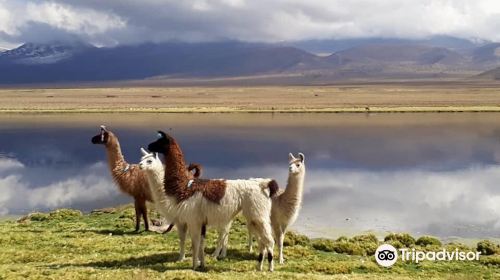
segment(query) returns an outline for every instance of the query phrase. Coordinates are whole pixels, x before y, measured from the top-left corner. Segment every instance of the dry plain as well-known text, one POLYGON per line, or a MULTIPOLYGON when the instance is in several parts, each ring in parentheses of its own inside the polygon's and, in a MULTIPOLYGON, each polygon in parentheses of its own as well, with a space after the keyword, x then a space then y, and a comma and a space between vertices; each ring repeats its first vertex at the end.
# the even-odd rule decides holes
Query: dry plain
POLYGON ((0 88, 0 112, 270 112, 364 112, 368 111, 381 112, 421 112, 500 111, 500 83, 458 82, 413 82, 399 83, 366 83, 317 86, 254 86, 250 87, 222 86, 200 87, 82 87, 60 88, 0 88))

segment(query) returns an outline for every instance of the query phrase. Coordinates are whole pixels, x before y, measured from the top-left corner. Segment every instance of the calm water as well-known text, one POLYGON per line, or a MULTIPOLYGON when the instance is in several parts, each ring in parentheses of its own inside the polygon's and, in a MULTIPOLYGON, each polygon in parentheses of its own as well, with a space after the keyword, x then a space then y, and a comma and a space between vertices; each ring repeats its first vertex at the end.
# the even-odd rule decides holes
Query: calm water
POLYGON ((287 174, 287 153, 301 151, 306 154, 307 173, 303 207, 295 228, 310 235, 331 237, 367 230, 379 232, 392 231, 408 231, 418 235, 429 234, 445 237, 481 238, 498 237, 500 230, 500 131, 499 114, 427 114, 180 114, 0 115, 0 216, 21 214, 36 210, 46 210, 62 207, 73 207, 85 210, 131 202, 127 196, 120 194, 112 182, 106 165, 104 147, 90 144, 90 138, 99 132, 98 125, 105 124, 119 136, 126 159, 135 164, 140 158, 139 148, 154 140, 157 129, 164 129, 177 138, 183 149, 187 160, 204 164, 204 177, 220 178, 275 177, 285 187, 287 174))

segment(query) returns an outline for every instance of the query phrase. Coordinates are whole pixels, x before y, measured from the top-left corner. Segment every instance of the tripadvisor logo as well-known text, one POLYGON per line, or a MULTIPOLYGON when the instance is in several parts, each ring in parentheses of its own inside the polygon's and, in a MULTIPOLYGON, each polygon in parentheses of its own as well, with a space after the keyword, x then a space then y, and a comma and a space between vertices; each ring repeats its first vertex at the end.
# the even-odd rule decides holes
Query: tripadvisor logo
POLYGON ((400 256, 401 261, 409 261, 417 263, 425 260, 432 261, 470 261, 479 260, 481 252, 464 252, 457 249, 453 251, 449 251, 445 249, 436 252, 432 251, 427 252, 414 249, 402 248, 398 250, 390 244, 383 244, 376 249, 375 256, 376 261, 380 266, 389 267, 395 264, 400 256))
POLYGON ((395 264, 398 258, 398 253, 396 249, 396 248, 389 244, 382 244, 382 245, 378 247, 375 253, 375 258, 377 263, 381 266, 385 267, 389 267, 395 264))

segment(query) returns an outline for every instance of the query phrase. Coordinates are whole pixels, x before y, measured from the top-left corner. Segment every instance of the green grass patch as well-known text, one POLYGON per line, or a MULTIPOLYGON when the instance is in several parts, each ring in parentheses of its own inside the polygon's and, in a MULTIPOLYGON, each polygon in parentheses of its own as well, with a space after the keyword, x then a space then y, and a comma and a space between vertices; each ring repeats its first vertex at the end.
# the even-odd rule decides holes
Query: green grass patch
MULTIPOLYGON (((310 239, 303 235, 291 232, 286 235, 284 251, 286 260, 284 265, 275 264, 275 273, 255 271, 257 254, 248 252, 246 245, 247 233, 243 218, 238 217, 233 224, 230 234, 228 254, 226 259, 218 261, 207 255, 207 270, 203 272, 191 271, 190 245, 187 241, 188 259, 182 262, 177 262, 178 252, 178 237, 175 230, 166 234, 147 232, 133 233, 134 216, 133 208, 128 206, 115 208, 103 209, 86 214, 70 209, 62 209, 48 213, 34 213, 15 221, 0 221, 0 279, 169 279, 354 279, 500 279, 500 255, 483 256, 479 262, 424 262, 417 264, 399 262, 390 269, 379 267, 374 260, 373 253, 381 242, 373 235, 369 234, 334 240, 322 239, 310 239)), ((217 236, 214 230, 208 230, 206 254, 213 253, 217 236)), ((412 239, 404 235, 390 239, 402 243, 412 239)), ((433 241, 425 241, 426 246, 439 246, 433 241)), ((454 246, 461 249, 462 244, 448 244, 442 246, 454 246)))

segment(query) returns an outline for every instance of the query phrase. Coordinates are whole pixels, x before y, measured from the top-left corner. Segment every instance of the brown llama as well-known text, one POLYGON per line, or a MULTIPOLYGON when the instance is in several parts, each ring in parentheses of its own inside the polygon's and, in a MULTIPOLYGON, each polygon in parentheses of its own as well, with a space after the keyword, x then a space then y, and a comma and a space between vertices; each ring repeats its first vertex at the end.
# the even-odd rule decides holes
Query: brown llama
MULTIPOLYGON (((139 231, 140 227, 140 219, 142 215, 146 231, 149 231, 149 225, 147 215, 146 201, 152 202, 152 198, 146 175, 139 167, 137 164, 131 164, 127 163, 123 156, 117 136, 103 125, 100 125, 100 133, 92 138, 91 141, 94 144, 100 144, 105 146, 108 161, 108 165, 113 179, 121 191, 133 197, 134 201, 136 220, 135 232, 139 231)), ((185 172, 190 179, 197 178, 201 175, 201 165, 191 163, 185 172), (190 173, 195 169, 195 174, 190 173)))

